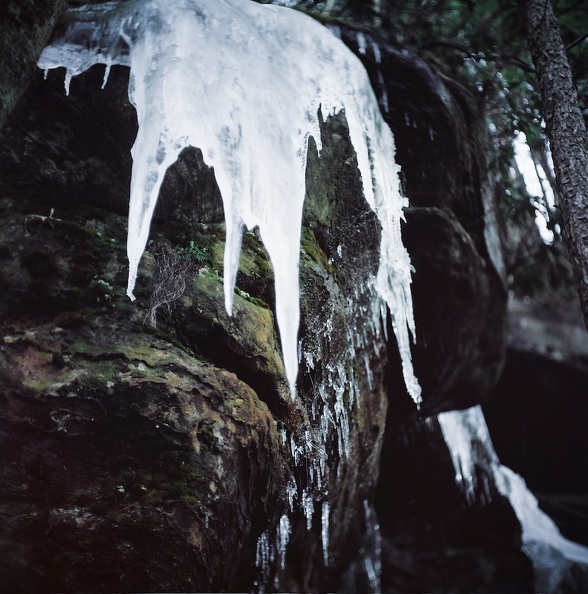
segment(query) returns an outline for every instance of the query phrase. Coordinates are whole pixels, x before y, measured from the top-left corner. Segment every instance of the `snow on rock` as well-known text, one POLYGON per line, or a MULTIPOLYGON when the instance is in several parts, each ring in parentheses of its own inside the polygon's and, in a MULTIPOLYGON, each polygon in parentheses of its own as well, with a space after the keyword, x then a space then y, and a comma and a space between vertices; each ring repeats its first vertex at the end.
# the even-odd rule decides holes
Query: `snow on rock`
POLYGON ((473 502, 477 493, 485 497, 489 497, 489 491, 477 483, 475 466, 481 462, 484 466, 490 469, 498 491, 509 500, 522 528, 523 549, 534 565, 536 577, 536 587, 549 592, 555 591, 568 568, 574 563, 588 565, 588 548, 575 543, 563 537, 554 522, 539 508, 537 500, 527 487, 523 478, 500 463, 493 446, 481 407, 477 406, 466 410, 445 412, 438 415, 438 420, 452 459, 456 474, 456 481, 462 488, 469 502, 473 502))
POLYGON ((128 0, 68 10, 64 32, 44 50, 37 65, 44 70, 66 67, 66 92, 71 78, 98 63, 106 65, 105 84, 111 64, 131 66, 129 96, 137 111, 139 129, 132 151, 133 160, 127 249, 129 261, 128 294, 132 299, 139 263, 147 242, 152 217, 165 172, 187 145, 201 148, 205 162, 213 168, 223 199, 227 234, 224 263, 225 306, 231 311, 243 229, 258 226, 275 271, 276 309, 287 376, 294 396, 298 368, 297 337, 299 322, 299 249, 308 141, 311 135, 321 151, 319 119, 345 110, 351 140, 355 149, 366 199, 382 224, 380 264, 377 279, 378 292, 390 307, 408 389, 417 405, 420 401, 420 387, 414 375, 410 356, 409 333, 415 334, 410 290, 411 274, 410 260, 401 240, 400 222, 406 201, 400 194, 393 135, 383 120, 363 66, 336 36, 306 15, 279 6, 263 5, 247 0, 128 0))

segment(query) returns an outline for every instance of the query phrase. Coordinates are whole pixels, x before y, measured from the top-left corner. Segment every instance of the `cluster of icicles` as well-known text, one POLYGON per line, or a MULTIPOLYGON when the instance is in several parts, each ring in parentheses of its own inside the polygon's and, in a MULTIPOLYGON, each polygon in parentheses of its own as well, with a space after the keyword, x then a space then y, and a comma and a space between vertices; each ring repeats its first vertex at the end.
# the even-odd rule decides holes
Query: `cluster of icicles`
MULTIPOLYGON (((369 389, 373 388, 372 361, 382 361, 386 350, 385 304, 377 295, 375 279, 368 277, 364 283, 347 296, 345 309, 351 319, 359 320, 355 326, 347 328, 347 340, 344 347, 334 339, 334 324, 340 323, 332 305, 326 301, 316 314, 316 319, 322 322, 309 329, 301 343, 302 364, 305 373, 313 376, 314 395, 309 413, 311 422, 303 432, 294 433, 282 430, 283 445, 290 448, 293 464, 298 469, 297 476, 292 475, 286 489, 288 508, 274 529, 264 531, 258 542, 256 563, 259 569, 258 586, 272 584, 275 589, 279 589, 280 570, 283 566, 290 535, 289 515, 301 511, 304 516, 307 531, 312 532, 316 517, 320 519, 320 539, 324 565, 329 567, 332 556, 329 546, 330 516, 329 489, 345 470, 345 463, 351 454, 353 438, 357 430, 353 428, 354 418, 350 411, 360 406, 360 374, 364 376, 369 389), (334 440, 336 447, 329 448, 334 440), (331 473, 335 469, 336 478, 331 473)), ((380 557, 378 541, 379 529, 375 514, 368 501, 364 501, 364 524, 373 546, 364 548, 362 562, 373 592, 378 592, 380 557)))
POLYGON ((99 63, 106 65, 105 84, 112 64, 130 66, 129 98, 137 110, 139 129, 132 151, 133 165, 130 197, 128 241, 129 275, 128 294, 132 299, 139 263, 147 242, 151 220, 165 172, 187 145, 201 148, 205 164, 213 167, 224 205, 226 228, 224 267, 225 305, 231 311, 243 231, 257 226, 275 272, 276 311, 287 377, 294 396, 298 365, 299 292, 298 265, 307 150, 310 135, 321 150, 319 114, 324 118, 344 110, 362 179, 365 198, 381 222, 380 264, 377 279, 378 293, 389 306, 400 350, 407 389, 418 404, 421 389, 414 375, 410 355, 410 333, 415 334, 410 290, 411 272, 409 257, 401 241, 400 226, 405 199, 401 196, 393 135, 383 119, 363 65, 331 32, 307 16, 286 8, 241 0, 127 0, 69 10, 69 27, 43 51, 38 64, 43 70, 66 67, 66 92, 72 77, 99 63))
MULTIPOLYGON (((71 79, 96 64, 105 64, 104 86, 112 64, 130 66, 129 98, 137 110, 139 130, 132 151, 133 160, 127 249, 129 261, 128 295, 132 298, 141 257, 146 247, 151 220, 165 172, 187 145, 201 149, 205 164, 213 167, 224 205, 226 232, 224 271, 225 306, 231 312, 243 231, 257 226, 274 268, 277 317, 287 378, 293 397, 300 361, 309 373, 328 353, 306 351, 298 342, 299 314, 299 254, 308 143, 311 136, 321 152, 320 119, 344 111, 367 202, 382 224, 378 273, 350 296, 349 307, 357 315, 357 328, 349 328, 348 347, 337 362, 325 369, 312 414, 312 427, 302 435, 283 434, 284 445, 289 445, 295 465, 307 467, 306 487, 292 480, 287 490, 290 514, 296 504, 303 510, 310 531, 316 504, 321 513, 321 541, 325 565, 329 558, 329 504, 327 486, 327 444, 335 431, 339 459, 349 456, 349 410, 359 404, 359 385, 355 370, 356 353, 373 349, 377 358, 385 347, 382 322, 388 305, 400 352, 407 389, 418 406, 422 392, 413 371, 410 353, 410 334, 414 334, 410 260, 401 240, 400 225, 406 203, 400 192, 393 134, 383 119, 363 65, 332 32, 299 12, 245 0, 126 0, 68 10, 64 31, 44 50, 38 64, 43 70, 66 67, 65 86, 68 94, 71 79)), ((257 564, 266 583, 272 566, 277 573, 283 566, 291 528, 287 511, 280 520, 273 537, 267 530, 258 539, 257 564)), ((362 365, 368 381, 372 379, 368 355, 362 365)), ((377 555, 367 565, 376 580, 377 555)), ((328 346, 331 332, 326 327, 323 342, 328 346)), ((373 515, 367 507, 366 518, 373 515)))
MULTIPOLYGON (((321 513, 321 540, 325 565, 329 562, 329 502, 325 484, 328 464, 326 448, 331 430, 336 430, 339 459, 349 456, 349 409, 360 404, 358 379, 354 374, 356 354, 372 344, 376 358, 384 347, 382 323, 384 301, 391 313, 408 391, 418 406, 421 396, 410 358, 409 333, 415 334, 410 291, 411 266, 399 232, 405 201, 400 192, 393 135, 382 118, 364 67, 336 36, 336 26, 330 31, 299 12, 245 0, 129 0, 69 9, 65 31, 45 49, 38 63, 43 70, 66 67, 66 93, 72 78, 96 64, 105 64, 104 85, 113 64, 131 67, 129 96, 137 111, 139 130, 132 152, 133 166, 130 199, 128 243, 129 273, 128 294, 132 299, 139 265, 148 237, 150 224, 165 172, 186 146, 200 147, 205 162, 214 169, 224 204, 227 236, 224 261, 225 305, 230 313, 244 227, 258 227, 274 268, 277 316, 286 372, 294 396, 299 363, 298 348, 299 307, 298 262, 308 140, 312 135, 320 152, 319 113, 324 119, 344 109, 367 200, 382 224, 378 277, 369 279, 348 304, 363 322, 349 332, 349 347, 338 363, 325 369, 323 383, 317 387, 321 409, 311 410, 314 429, 301 436, 283 434, 284 445, 289 445, 295 465, 308 466, 307 489, 291 480, 286 492, 291 513, 297 500, 310 531, 316 503, 321 513), (372 303, 369 312, 362 303, 372 303)), ((510 499, 521 521, 526 549, 535 561, 554 548, 566 559, 588 563, 588 550, 563 539, 551 521, 541 512, 520 478, 498 463, 479 407, 469 411, 444 413, 437 418, 455 464, 456 478, 470 503, 481 488, 476 483, 474 447, 487 450, 498 489, 510 499)), ((287 511, 280 519, 273 537, 265 530, 257 542, 257 563, 263 582, 268 583, 271 566, 283 569, 292 526, 287 511)), ((379 567, 379 544, 373 556, 366 559, 366 571, 376 592, 379 567)), ((324 357, 324 353, 300 349, 300 358, 309 373, 324 357)), ((366 523, 378 534, 374 513, 365 501, 366 523)), ((379 104, 387 113, 390 99, 384 91, 379 104)), ((359 52, 367 52, 366 39, 358 33, 359 52)), ((371 44, 377 65, 381 59, 378 45, 371 44)), ((369 384, 371 371, 366 358, 364 369, 369 384)), ((323 330, 329 347, 329 328, 323 330)))

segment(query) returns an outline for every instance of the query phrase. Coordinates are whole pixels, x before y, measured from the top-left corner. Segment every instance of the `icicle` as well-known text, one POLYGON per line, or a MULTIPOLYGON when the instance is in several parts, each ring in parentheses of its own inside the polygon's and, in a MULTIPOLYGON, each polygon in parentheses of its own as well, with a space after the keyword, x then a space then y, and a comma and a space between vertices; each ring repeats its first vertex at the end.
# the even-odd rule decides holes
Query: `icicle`
POLYGON ((313 354, 307 351, 305 352, 304 353, 304 358, 308 370, 313 370, 315 365, 314 360, 313 354))
POLYGON ((365 56, 367 47, 366 43, 366 39, 365 35, 361 32, 356 33, 356 39, 358 46, 358 52, 365 56))
POLYGON ((384 80, 383 73, 380 71, 378 71, 377 75, 379 86, 379 90, 381 94, 379 99, 379 103, 382 108, 387 115, 390 111, 390 109, 387 91, 384 80))
POLYGON ((314 503, 313 496, 305 489, 302 494, 302 501, 301 503, 303 512, 306 519, 306 527, 309 532, 312 528, 312 522, 314 511, 314 503))
POLYGON ((300 458, 303 453, 303 449, 296 443, 294 434, 292 433, 290 436, 290 448, 292 456, 296 465, 299 463, 300 458))
POLYGON ((382 60, 381 57, 381 53, 379 45, 372 39, 370 43, 371 45, 374 56, 374 61, 375 59, 376 64, 381 64, 382 60))
POLYGON ((363 505, 366 529, 366 536, 364 548, 364 564, 370 587, 370 591, 375 593, 381 591, 380 579, 381 573, 381 537, 380 528, 375 511, 368 501, 364 499, 363 505))
POLYGON ((238 0, 211 1, 207 0, 132 0, 70 10, 71 21, 63 36, 45 49, 38 63, 44 69, 66 66, 66 92, 71 78, 97 63, 130 65, 129 97, 137 110, 139 129, 134 146, 127 250, 129 261, 128 295, 131 299, 159 190, 166 171, 186 145, 201 148, 205 163, 213 167, 224 205, 226 228, 224 275, 225 305, 231 311, 243 229, 258 226, 275 271, 276 311, 287 378, 294 396, 298 366, 297 339, 299 320, 298 261, 308 139, 312 135, 320 151, 319 106, 324 118, 345 110, 351 141, 357 154, 366 200, 377 214, 382 228, 377 289, 391 310, 409 392, 418 405, 421 393, 410 360, 409 331, 414 335, 410 289, 410 263, 400 237, 400 222, 406 201, 400 196, 393 135, 382 119, 366 72, 358 59, 329 30, 298 11, 238 0))
POLYGON ((288 516, 285 514, 281 516, 279 523, 277 538, 277 548, 279 561, 281 570, 285 569, 285 564, 286 550, 291 534, 291 528, 288 516))
POLYGON ((66 70, 66 72, 64 80, 64 88, 66 96, 69 96, 71 80, 73 75, 72 70, 68 67, 66 70))
POLYGON ((258 539, 256 549, 256 560, 255 564, 259 571, 261 579, 257 581, 257 585, 262 592, 269 578, 271 561, 270 545, 267 531, 264 531, 258 539))
POLYGON ((327 26, 334 36, 338 38, 341 38, 341 30, 339 26, 331 24, 327 24, 327 26))
POLYGON ((104 90, 108 81, 111 69, 111 63, 110 59, 108 59, 105 66, 105 70, 102 84, 101 89, 104 90))
POLYGON ((323 552, 323 558, 325 567, 329 566, 329 501, 324 501, 322 506, 321 531, 321 537, 323 552))
POLYGON ((293 512, 294 510, 294 501, 298 496, 298 492, 296 483, 293 476, 288 483, 286 489, 290 511, 293 512))
POLYGON ((481 407, 474 407, 465 411, 452 411, 439 414, 438 419, 442 433, 449 450, 456 473, 455 477, 456 481, 463 491, 469 504, 474 502, 477 485, 475 467, 476 458, 472 443, 476 441, 482 443, 487 439, 487 430, 481 407))
POLYGON ((373 388, 373 374, 371 368, 368 352, 364 353, 364 367, 370 390, 373 388))

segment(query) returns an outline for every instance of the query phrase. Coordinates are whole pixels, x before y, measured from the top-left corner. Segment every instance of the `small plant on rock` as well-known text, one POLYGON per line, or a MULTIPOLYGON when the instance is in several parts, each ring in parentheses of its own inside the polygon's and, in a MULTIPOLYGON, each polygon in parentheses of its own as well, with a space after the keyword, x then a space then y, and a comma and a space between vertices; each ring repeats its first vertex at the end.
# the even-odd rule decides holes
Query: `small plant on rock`
POLYGON ((193 240, 190 240, 189 244, 185 247, 177 245, 174 249, 175 254, 180 258, 187 258, 195 260, 199 264, 203 264, 205 260, 207 255, 207 251, 205 247, 201 247, 196 244, 193 240))
POLYGON ((156 327, 156 317, 158 309, 163 306, 167 306, 168 312, 172 309, 174 302, 184 294, 187 280, 195 275, 202 266, 206 257, 206 248, 198 246, 192 239, 187 246, 172 246, 170 242, 164 239, 152 241, 149 250, 155 259, 156 269, 153 289, 150 298, 148 318, 151 325, 156 327))

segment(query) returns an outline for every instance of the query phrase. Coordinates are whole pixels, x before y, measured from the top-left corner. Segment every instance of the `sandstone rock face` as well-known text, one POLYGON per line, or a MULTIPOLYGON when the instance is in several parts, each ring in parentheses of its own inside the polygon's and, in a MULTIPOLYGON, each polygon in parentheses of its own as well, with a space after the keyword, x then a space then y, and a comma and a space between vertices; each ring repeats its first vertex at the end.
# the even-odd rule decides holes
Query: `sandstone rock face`
MULTIPOLYGON (((186 347, 143 322, 146 313, 128 303, 121 289, 124 278, 124 222, 120 217, 91 209, 55 213, 50 218, 39 214, 39 204, 5 202, 3 280, 8 289, 3 298, 2 386, 3 494, 2 584, 7 591, 149 590, 156 583, 161 590, 217 588, 252 577, 255 526, 265 520, 264 505, 275 505, 281 498, 285 468, 273 417, 255 392, 233 374, 191 354, 186 347), (233 564, 221 562, 231 556, 233 564)), ((263 345, 268 357, 277 358, 270 339, 263 345)))
POLYGON ((288 589, 336 589, 359 557, 361 545, 370 537, 369 506, 376 484, 386 408, 384 339, 369 277, 377 271, 379 234, 375 216, 366 205, 343 117, 327 124, 321 159, 309 158, 309 189, 301 251, 301 352, 305 354, 296 402, 292 402, 284 376, 273 311, 273 272, 256 231, 246 233, 233 315, 226 314, 222 289, 223 212, 213 175, 195 150, 186 151, 167 175, 134 303, 126 299, 125 213, 130 172, 129 150, 137 124, 125 97, 128 73, 115 68, 105 92, 99 90, 102 73, 98 68, 72 82, 71 98, 65 97, 58 76, 44 82, 40 73, 6 126, 1 140, 4 224, 0 244, 3 280, 1 369, 2 397, 2 586, 11 591, 249 590, 255 585, 288 589))
POLYGON ((37 59, 47 42, 59 15, 65 6, 65 0, 42 0, 34 2, 21 2, 17 0, 8 0, 0 5, 0 21, 2 25, 0 40, 0 129, 6 120, 9 114, 32 79, 36 66, 37 59))
POLYGON ((382 336, 371 278, 378 265, 379 227, 361 194, 361 184, 343 116, 325 124, 321 157, 310 146, 301 252, 301 364, 297 401, 291 401, 285 381, 274 316, 273 272, 256 231, 245 234, 233 316, 226 314, 222 289, 223 210, 213 172, 203 164, 199 150, 186 150, 166 175, 133 303, 126 300, 125 220, 136 117, 127 100, 128 71, 115 67, 103 92, 101 67, 73 80, 68 98, 59 75, 37 76, 0 135, 0 182, 3 223, 0 233, 0 399, 0 584, 8 591, 282 590, 373 591, 379 587, 365 568, 378 566, 382 548, 383 590, 531 591, 530 564, 520 553, 520 529, 511 509, 490 484, 491 501, 468 507, 454 480, 454 470, 434 414, 483 402, 496 380, 503 361, 505 296, 491 181, 485 166, 481 122, 466 91, 442 78, 415 56, 377 40, 381 61, 373 49, 361 52, 355 31, 341 30, 342 37, 365 62, 395 136, 406 192, 411 201, 403 234, 415 268, 413 290, 417 331, 413 360, 425 394, 421 411, 416 410, 404 389, 393 341, 382 336), (377 488, 382 544, 372 503, 377 488))
POLYGON ((412 205, 407 209, 403 237, 415 270, 412 284, 417 332, 413 353, 416 374, 423 388, 423 406, 417 412, 403 389, 393 344, 390 345, 389 406, 376 503, 382 530, 382 591, 533 591, 533 575, 530 561, 521 553, 520 525, 509 503, 497 490, 491 470, 482 456, 476 460, 477 485, 469 500, 460 488, 436 415, 443 411, 467 408, 486 401, 503 368, 505 343, 506 294, 495 191, 487 163, 487 137, 474 98, 458 83, 441 75, 417 57, 377 36, 341 28, 341 37, 364 60, 388 123, 394 131, 405 190, 412 205))
POLYGON ((508 345, 505 370, 489 402, 484 408, 497 452, 504 463, 523 476, 531 489, 537 496, 542 507, 558 524, 564 536, 583 544, 588 544, 588 524, 586 511, 588 488, 588 478, 582 470, 585 466, 588 446, 585 428, 588 418, 586 391, 588 384, 588 338, 578 301, 571 302, 561 301, 541 304, 538 300, 513 300, 509 306, 508 345))

